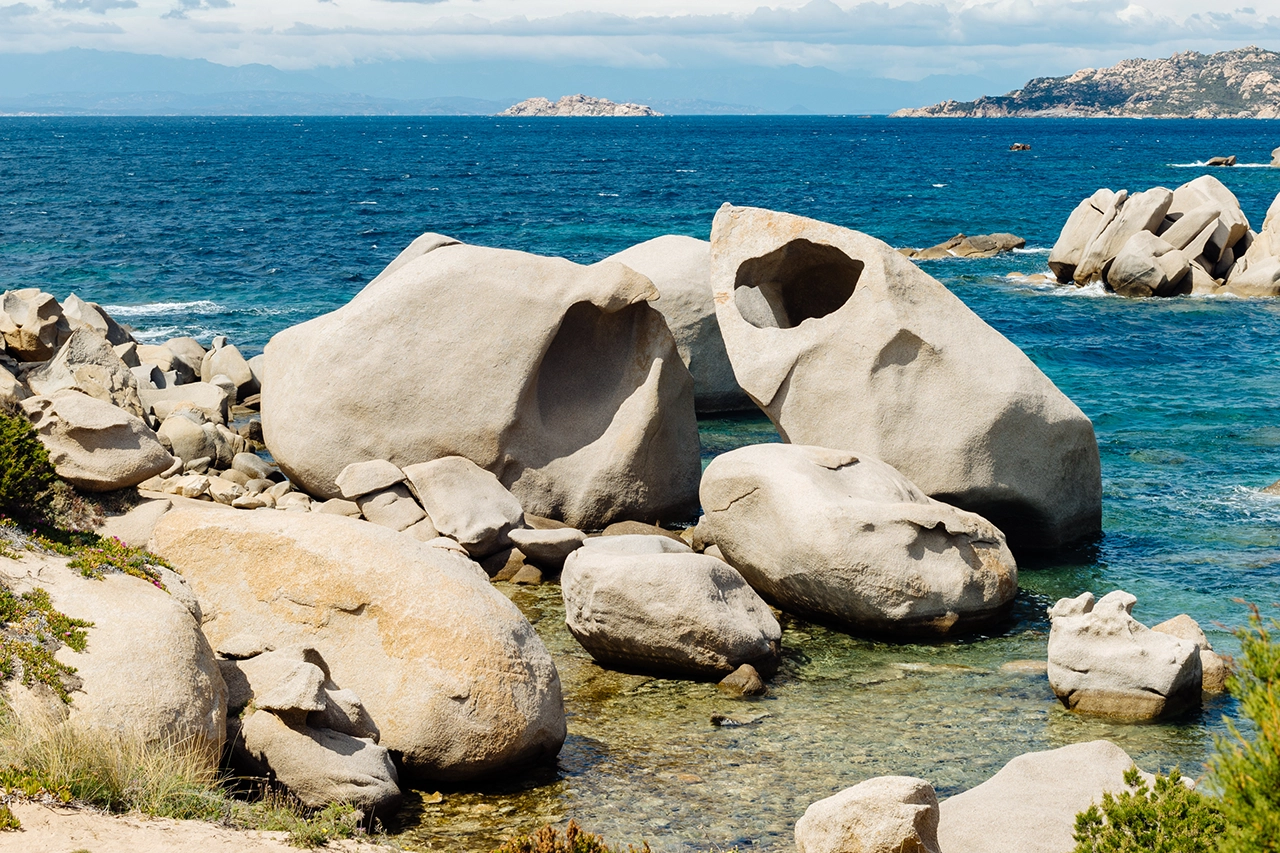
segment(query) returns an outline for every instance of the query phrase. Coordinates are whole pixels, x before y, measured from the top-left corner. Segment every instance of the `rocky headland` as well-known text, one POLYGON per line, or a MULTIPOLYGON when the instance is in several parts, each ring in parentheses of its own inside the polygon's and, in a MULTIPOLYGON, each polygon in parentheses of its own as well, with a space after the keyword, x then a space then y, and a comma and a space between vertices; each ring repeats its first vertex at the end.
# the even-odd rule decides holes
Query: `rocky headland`
POLYGON ((1034 78, 1022 88, 1000 96, 985 96, 970 102, 949 101, 915 109, 903 109, 891 114, 897 117, 1135 117, 1164 118, 1274 118, 1280 115, 1280 53, 1251 46, 1207 55, 1191 51, 1177 53, 1167 59, 1129 59, 1107 68, 1086 68, 1064 77, 1034 78))
POLYGON ((577 94, 564 96, 555 102, 543 97, 533 97, 513 105, 496 115, 506 117, 650 117, 662 115, 648 106, 629 102, 617 103, 606 99, 577 94))
MULTIPOLYGON (((4 684, 6 705, 47 722, 115 731, 125 719, 148 745, 184 737, 202 745, 206 762, 283 789, 309 810, 343 803, 371 816, 394 813, 407 783, 457 786, 556 758, 569 732, 558 661, 500 585, 558 584, 569 634, 599 667, 719 683, 730 696, 765 694, 783 653, 780 613, 891 641, 957 637, 1003 624, 1019 587, 1016 555, 1057 550, 1100 534, 1102 482, 1094 424, 1023 352, 909 259, 872 236, 797 215, 724 204, 706 241, 666 235, 590 265, 422 234, 345 307, 280 332, 252 359, 224 337, 143 344, 96 303, 25 288, 0 295, 0 393, 7 431, 39 442, 56 474, 83 494, 128 493, 134 506, 98 530, 138 547, 123 571, 94 575, 0 527, 22 549, 0 556, 0 592, 39 597, 83 628, 82 643, 51 646, 76 678, 35 685, 20 663, 4 684), (786 440, 724 452, 703 471, 697 414, 747 407, 763 410, 786 440)), ((984 785, 940 803, 928 781, 884 776, 814 805, 795 827, 800 851, 935 849, 951 835, 998 833, 1018 850, 1065 851, 1075 813, 1108 791, 1123 790, 1129 755, 1100 741, 1020 758, 984 785), (882 846, 860 846, 871 814, 882 846)), ((1142 720, 1178 714, 1221 686, 1223 666, 1190 616, 1149 630, 1132 619, 1133 595, 1062 599, 1053 608, 1044 693, 1076 713, 1142 720)), ((1109 253, 1158 236, 1204 265, 1233 256, 1248 227, 1216 185, 1202 179, 1174 192, 1099 196, 1068 223, 1086 242, 1061 263, 1106 276, 1109 253)), ((976 255, 1000 249, 995 237, 965 238, 976 255)), ((119 541, 93 559, 109 563, 119 541)))

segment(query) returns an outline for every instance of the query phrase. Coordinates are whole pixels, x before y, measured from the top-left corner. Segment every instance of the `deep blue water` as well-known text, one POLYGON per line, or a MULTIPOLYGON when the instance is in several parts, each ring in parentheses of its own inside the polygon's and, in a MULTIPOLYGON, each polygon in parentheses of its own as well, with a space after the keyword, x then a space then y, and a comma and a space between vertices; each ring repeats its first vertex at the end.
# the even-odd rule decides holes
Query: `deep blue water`
MULTIPOLYGON (((1131 301, 1098 293, 1033 285, 1008 274, 1039 272, 1065 218, 1078 201, 1102 186, 1135 190, 1179 184, 1207 171, 1192 165, 1215 155, 1236 154, 1244 164, 1264 164, 1280 141, 1280 124, 1262 121, 985 120, 721 117, 624 120, 368 119, 0 119, 0 289, 37 285, 62 298, 72 291, 103 304, 147 339, 225 334, 255 353, 275 331, 344 304, 417 234, 431 229, 471 242, 593 261, 664 232, 707 237, 713 212, 724 202, 772 207, 857 228, 897 246, 931 245, 959 232, 1011 231, 1027 238, 1030 251, 985 261, 948 260, 923 266, 1017 344, 1094 420, 1103 456, 1105 537, 1093 549, 1023 566, 1022 583, 1030 601, 1125 587, 1140 598, 1136 615, 1150 624, 1185 611, 1199 619, 1217 645, 1231 651, 1233 640, 1220 626, 1241 622, 1240 597, 1268 605, 1280 600, 1280 499, 1258 491, 1280 475, 1280 300, 1194 299, 1131 301), (1013 141, 1031 143, 1030 152, 1008 152, 1013 141)), ((1212 172, 1236 193, 1256 230, 1280 186, 1280 169, 1239 167, 1212 172)), ((772 432, 761 420, 707 423, 704 435, 709 453, 772 432)), ((1211 728, 1221 707, 1193 724, 1211 728)))

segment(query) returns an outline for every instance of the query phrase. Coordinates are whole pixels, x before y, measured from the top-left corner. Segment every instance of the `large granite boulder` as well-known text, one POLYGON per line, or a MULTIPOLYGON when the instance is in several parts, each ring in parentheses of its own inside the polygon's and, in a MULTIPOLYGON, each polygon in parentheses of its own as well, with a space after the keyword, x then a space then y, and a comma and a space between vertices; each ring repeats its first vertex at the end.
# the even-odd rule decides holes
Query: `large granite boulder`
POLYGON ((912 777, 891 776, 873 778, 810 805, 795 826, 795 840, 798 853, 939 853, 939 806, 934 789, 927 781, 912 777))
POLYGON ((593 657, 601 663, 674 675, 721 678, 746 663, 768 672, 776 668, 781 636, 780 625, 765 603, 734 568, 717 559, 696 553, 683 544, 661 536, 625 535, 591 538, 566 558, 560 580, 569 631, 593 657))
POLYGON ((35 428, 38 438, 47 450, 58 476, 87 491, 111 491, 134 486, 167 470, 173 463, 173 459, 152 430, 139 418, 122 409, 74 390, 60 390, 49 396, 36 396, 25 399, 20 404, 35 428))
POLYGON ((1261 231, 1237 260, 1233 266, 1226 282, 1226 292, 1241 296, 1280 296, 1280 194, 1268 208, 1261 231))
POLYGON ((725 205, 716 216, 712 236, 712 271, 720 326, 739 381, 777 427, 784 440, 871 454, 895 467, 929 495, 984 516, 1000 527, 1016 549, 1053 549, 1100 531, 1102 476, 1092 423, 1019 349, 975 315, 945 287, 883 243, 858 232, 787 214, 725 205))
POLYGON ((1118 294, 1128 297, 1145 297, 1173 295, 1190 271, 1191 262, 1182 252, 1150 232, 1142 231, 1130 237, 1112 263, 1107 274, 1107 284, 1118 294))
POLYGON ((120 408, 139 418, 143 417, 144 412, 139 396, 138 383, 134 375, 105 337, 92 328, 80 328, 73 332, 48 363, 30 372, 25 379, 34 394, 48 396, 65 389, 75 390, 120 408))
MULTIPOLYGON (((112 573, 98 579, 85 578, 79 570, 68 568, 65 557, 26 555, 14 560, 0 560, 0 581, 18 595, 38 588, 46 590, 53 608, 72 618, 92 621, 83 653, 64 646, 54 654, 59 661, 75 669, 76 687, 70 693, 70 720, 158 745, 183 742, 206 749, 210 766, 216 766, 226 733, 227 693, 213 652, 191 611, 175 596, 138 577, 112 573)), ((169 581, 182 584, 175 575, 169 581)))
POLYGON ((754 404, 737 383, 717 322, 710 277, 710 245, 708 241, 677 235, 664 235, 636 245, 605 259, 625 264, 650 279, 657 288, 660 296, 653 304, 663 315, 674 337, 681 357, 693 376, 696 408, 699 414, 733 411, 755 410, 754 404))
POLYGON ((1048 265, 1058 281, 1065 284, 1073 281, 1075 273, 1092 238, 1114 219, 1117 211, 1128 197, 1127 191, 1114 192, 1103 187, 1080 203, 1070 215, 1049 255, 1048 265))
POLYGON ((400 754, 407 773, 442 780, 466 779, 556 755, 566 735, 559 677, 547 649, 515 606, 492 587, 466 556, 424 544, 381 526, 327 513, 173 511, 158 521, 150 549, 179 568, 199 597, 205 616, 205 632, 216 648, 237 635, 254 635, 275 648, 298 645, 314 648, 322 655, 332 682, 356 693, 380 734, 380 745, 400 754))
MULTIPOLYGON (((1169 230, 1176 228, 1181 219, 1197 211, 1202 214, 1212 211, 1214 216, 1186 246, 1179 247, 1189 258, 1198 259, 1204 268, 1218 278, 1224 277, 1231 267, 1238 245, 1249 233, 1249 223, 1241 209, 1237 197, 1214 176, 1203 175, 1178 187, 1173 193, 1167 216, 1176 220, 1169 230)), ((1193 216, 1192 221, 1201 221, 1193 216)))
POLYGON ((55 351, 70 335, 70 327, 57 300, 52 295, 35 288, 25 288, 0 294, 0 335, 3 335, 6 353, 20 361, 29 362, 45 361, 52 357, 55 351))
POLYGON ((704 534, 759 593, 785 611, 837 622, 859 632, 895 635, 940 635, 985 625, 1002 618, 1017 592, 1017 567, 1001 532, 984 518, 929 498, 901 473, 874 457, 802 445, 767 444, 740 448, 715 458, 705 472, 701 488, 704 534))
POLYGON ((1163 187, 1156 187, 1143 192, 1135 193, 1124 198, 1117 196, 1117 205, 1114 216, 1089 241, 1073 274, 1076 284, 1087 284, 1092 281, 1105 278, 1111 264, 1131 237, 1142 231, 1155 233, 1163 222, 1174 198, 1174 193, 1163 187))
POLYGON ((1202 671, 1198 644, 1168 634, 1152 631, 1130 615, 1137 598, 1123 591, 1113 591, 1096 601, 1089 591, 1076 598, 1063 598, 1050 608, 1051 628, 1048 646, 1048 674, 1051 688, 1068 709, 1126 719, 1148 719, 1170 714, 1198 705, 1201 697, 1202 671))
POLYGON ((267 383, 260 403, 265 441, 288 478, 317 497, 338 497, 335 478, 349 463, 385 458, 401 468, 447 456, 463 456, 494 473, 528 511, 585 528, 599 528, 616 519, 671 520, 694 513, 700 460, 692 381, 661 315, 646 303, 658 294, 649 280, 616 262, 582 266, 560 259, 445 242, 371 283, 345 307, 277 334, 266 348, 267 383))
POLYGON ((81 328, 91 330, 103 337, 114 347, 134 342, 132 334, 125 328, 120 325, 97 303, 87 301, 72 293, 61 305, 65 318, 72 331, 81 328))
POLYGON ((941 802, 937 838, 944 853, 1068 853, 1075 849, 1074 832, 1076 815, 1093 804, 1100 804, 1104 792, 1119 793, 1127 790, 1123 776, 1135 764, 1123 749, 1108 741, 1098 740, 1047 751, 1028 753, 1014 758, 988 781, 941 802))

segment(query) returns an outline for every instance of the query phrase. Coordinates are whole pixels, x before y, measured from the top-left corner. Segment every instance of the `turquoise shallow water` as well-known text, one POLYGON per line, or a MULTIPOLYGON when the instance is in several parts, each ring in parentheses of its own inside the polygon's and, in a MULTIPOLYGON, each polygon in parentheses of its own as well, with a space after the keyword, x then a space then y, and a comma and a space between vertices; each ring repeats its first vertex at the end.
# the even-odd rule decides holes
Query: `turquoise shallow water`
MULTIPOLYGON (((571 735, 558 766, 407 809, 405 841, 415 846, 484 849, 513 828, 570 816, 620 839, 648 838, 660 849, 788 845, 791 825, 808 802, 878 773, 917 773, 950 794, 981 781, 1018 752, 1098 736, 1115 738, 1146 764, 1198 769, 1229 700, 1173 722, 1135 727, 1089 722, 1057 708, 1043 677, 1001 671, 1007 661, 1045 656, 1045 605, 1060 596, 1125 588, 1140 598, 1136 614, 1149 625, 1184 611, 1196 617, 1221 649, 1235 648, 1226 627, 1241 621, 1240 597, 1271 606, 1280 599, 1280 500, 1259 490, 1280 476, 1280 300, 1192 299, 1137 301, 1029 284, 1072 206, 1099 186, 1134 189, 1182 183, 1205 171, 1192 165, 1219 153, 1262 164, 1280 139, 1275 123, 1069 120, 951 121, 760 117, 597 122, 455 119, 0 119, 0 288, 35 285, 100 301, 147 339, 225 333, 254 353, 275 331, 344 304, 416 234, 433 229, 473 242, 593 261, 662 232, 706 237, 714 210, 724 201, 774 207, 858 228, 898 246, 935 244, 957 232, 1013 231, 1027 238, 1029 251, 984 261, 942 260, 922 265, 1029 355, 1094 421, 1103 457, 1105 535, 1092 547, 1023 565, 1017 615, 998 637, 929 646, 877 645, 794 621, 786 627, 787 662, 770 698, 741 704, 719 699, 713 686, 637 678, 596 668, 566 635, 555 589, 510 590, 552 648, 566 683, 571 735), (769 717, 739 728, 712 728, 710 713, 769 717), (1031 152, 1008 153, 1012 140, 1032 143, 1031 152)), ((1244 167, 1213 172, 1237 193, 1255 228, 1280 187, 1280 169, 1244 167)), ((762 417, 704 421, 703 456, 776 436, 762 417)))

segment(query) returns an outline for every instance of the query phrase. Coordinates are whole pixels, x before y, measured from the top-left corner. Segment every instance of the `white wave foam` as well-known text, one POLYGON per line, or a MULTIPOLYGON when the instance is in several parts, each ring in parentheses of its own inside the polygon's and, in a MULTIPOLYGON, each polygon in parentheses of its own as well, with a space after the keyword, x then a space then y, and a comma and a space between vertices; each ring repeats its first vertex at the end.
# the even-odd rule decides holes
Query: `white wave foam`
POLYGON ((1231 167, 1209 167, 1206 162, 1194 162, 1192 163, 1171 163, 1166 165, 1172 168, 1212 168, 1216 169, 1221 168, 1225 169, 1234 168, 1275 168, 1269 163, 1238 163, 1231 167))
POLYGON ((935 183, 931 185, 934 188, 944 188, 949 185, 943 183, 935 183))
POLYGON ((1055 296, 1077 296, 1091 298, 1124 298, 1113 292, 1106 289, 1105 284, 1099 280, 1086 285, 1078 287, 1069 285, 1061 286, 1050 285, 1055 296))
POLYGON ((1051 252, 1051 248, 1038 247, 1027 247, 1023 248, 1015 248, 1011 251, 1015 254, 1048 254, 1051 252))
POLYGON ((113 317, 140 317, 163 316, 182 314, 206 314, 225 313, 228 309, 218 303, 208 300, 197 300, 189 302, 167 302, 147 303, 139 305, 106 305, 102 308, 113 317))

